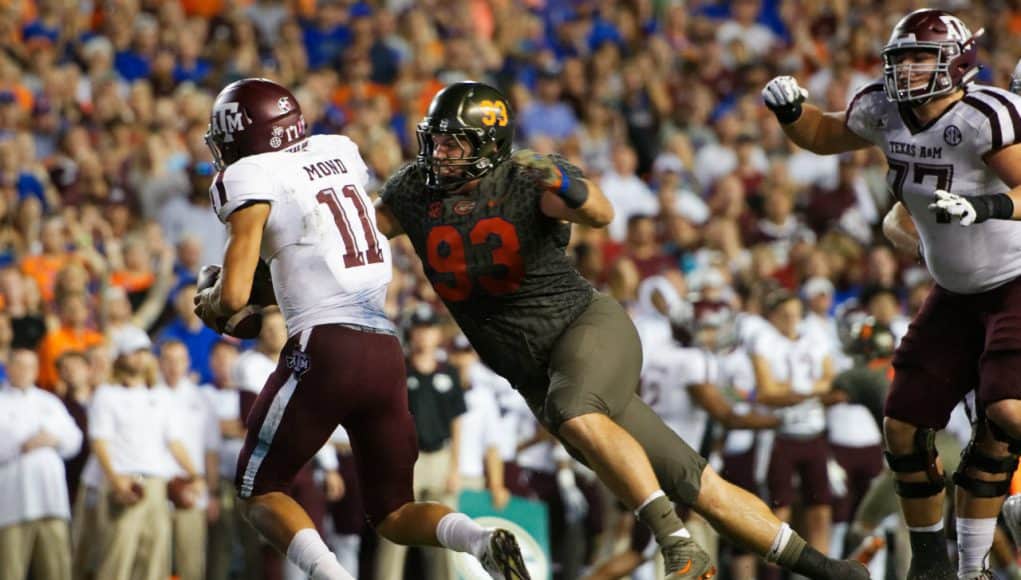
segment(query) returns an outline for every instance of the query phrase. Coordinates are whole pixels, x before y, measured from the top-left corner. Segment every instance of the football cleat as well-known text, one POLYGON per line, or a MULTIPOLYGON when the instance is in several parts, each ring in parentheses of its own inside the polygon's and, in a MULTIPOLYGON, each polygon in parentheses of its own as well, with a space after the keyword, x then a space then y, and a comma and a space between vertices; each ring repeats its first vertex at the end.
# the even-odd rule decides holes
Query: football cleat
POLYGON ((661 550, 664 560, 666 578, 675 579, 707 580, 716 576, 716 569, 713 565, 709 556, 693 539, 676 536, 672 536, 666 540, 670 543, 661 546, 661 550))
POLYGON ((491 535, 486 550, 480 559, 484 568, 494 580, 531 580, 516 539, 509 531, 502 529, 495 529, 491 535))

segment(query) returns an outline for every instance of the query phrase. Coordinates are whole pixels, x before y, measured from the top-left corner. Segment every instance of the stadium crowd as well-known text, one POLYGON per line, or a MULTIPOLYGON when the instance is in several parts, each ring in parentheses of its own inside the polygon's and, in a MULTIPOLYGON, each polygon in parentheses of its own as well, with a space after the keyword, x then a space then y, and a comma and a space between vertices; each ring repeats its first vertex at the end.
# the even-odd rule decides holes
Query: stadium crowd
MULTIPOLYGON (((616 208, 616 219, 605 231, 575 226, 569 252, 586 278, 630 308, 652 362, 658 347, 675 340, 720 355, 721 372, 688 379, 680 372, 644 382, 642 394, 729 478, 761 494, 815 546, 834 555, 863 547, 877 577, 903 577, 906 547, 880 445, 878 407, 841 403, 841 381, 862 380, 854 371, 877 369, 882 384, 890 355, 932 283, 915 255, 896 255, 879 228, 890 204, 885 162, 877 149, 828 158, 795 149, 761 101, 760 90, 775 74, 794 74, 822 109, 842 111, 856 89, 881 75, 879 53, 893 24, 919 1, 783 0, 7 0, 0 5, 0 369, 5 386, 0 391, 0 579, 45 578, 166 578, 163 561, 183 580, 293 576, 233 510, 233 470, 244 433, 244 414, 274 366, 287 334, 281 317, 267 317, 258 340, 239 342, 206 329, 191 310, 200 266, 220 262, 227 235, 208 202, 215 169, 204 139, 214 94, 234 79, 264 75, 294 89, 312 133, 345 133, 357 143, 378 185, 417 153, 415 127, 434 93, 454 80, 486 80, 508 93, 518 120, 517 145, 566 157, 599 184, 616 208), (837 392, 798 406, 767 410, 754 394, 757 384, 803 380, 837 392), (758 432, 726 427, 752 406, 776 415, 779 427, 758 432), (708 384, 722 391, 734 410, 708 413, 688 387, 708 384), (771 451, 784 440, 819 443, 803 456, 771 451), (724 366, 733 350, 748 355, 745 371, 724 366)), ((450 503, 461 489, 487 489, 498 509, 513 495, 538 499, 549 508, 555 579, 599 577, 598 567, 616 553, 635 566, 650 554, 629 535, 634 521, 540 429, 508 385, 478 363, 424 277, 407 239, 397 239, 387 312, 403 327, 409 362, 409 394, 420 434, 416 494, 450 503)), ((405 555, 366 532, 348 448, 340 432, 295 484, 294 492, 359 578, 400 579, 405 555)), ((985 26, 979 82, 1005 87, 1021 48, 1021 2, 943 2, 975 30, 985 26)), ((718 555, 723 578, 778 578, 778 574, 703 529, 698 538, 718 555)), ((1010 578, 1021 578, 1010 539, 1003 533, 993 563, 1010 578)), ((428 556, 430 575, 410 567, 407 578, 444 577, 445 557, 428 556)), ((970 428, 965 414, 943 445, 966 445, 970 428)))

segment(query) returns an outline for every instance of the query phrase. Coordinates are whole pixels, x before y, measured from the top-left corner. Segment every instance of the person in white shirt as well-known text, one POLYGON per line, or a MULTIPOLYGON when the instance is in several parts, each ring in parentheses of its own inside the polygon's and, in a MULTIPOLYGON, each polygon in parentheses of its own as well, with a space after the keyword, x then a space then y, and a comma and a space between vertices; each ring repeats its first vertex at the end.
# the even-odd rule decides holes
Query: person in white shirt
POLYGON ((238 349, 232 342, 220 341, 214 345, 209 355, 213 382, 200 387, 213 408, 218 421, 220 437, 219 458, 219 483, 210 490, 218 489, 219 517, 211 523, 208 531, 207 580, 228 580, 236 544, 240 544, 242 555, 240 577, 247 578, 257 575, 261 566, 260 543, 257 533, 242 517, 236 505, 233 484, 237 461, 246 431, 241 415, 241 391, 232 376, 238 359, 238 349))
POLYGON ((460 418, 460 430, 461 440, 458 463, 462 488, 476 490, 489 489, 493 507, 501 511, 510 500, 510 493, 505 486, 503 463, 500 447, 501 441, 512 436, 504 430, 495 391, 488 388, 484 377, 477 385, 473 378, 483 376, 482 364, 464 336, 460 334, 453 342, 449 357, 450 362, 460 373, 467 411, 460 418))
POLYGON ((615 208, 615 217, 607 229, 613 241, 622 242, 626 236, 627 223, 632 215, 658 215, 660 208, 659 201, 655 193, 636 175, 637 157, 633 149, 626 144, 618 144, 613 151, 613 170, 606 173, 600 181, 599 185, 615 208))
POLYGON ((98 388, 89 410, 89 435, 93 453, 83 475, 85 486, 100 491, 98 501, 104 503, 108 516, 99 555, 97 578, 116 580, 165 580, 170 574, 171 535, 167 496, 168 451, 191 479, 205 487, 177 432, 172 399, 168 390, 156 385, 156 368, 147 336, 124 335, 130 337, 114 345, 117 353, 113 364, 112 383, 98 388))
POLYGON ((212 493, 206 493, 193 481, 185 483, 187 475, 177 464, 172 473, 174 486, 178 480, 186 487, 181 495, 184 501, 174 502, 175 496, 170 496, 175 508, 172 513, 172 536, 174 571, 180 580, 201 580, 205 578, 206 558, 207 518, 214 522, 219 516, 219 500, 218 496, 220 435, 218 418, 211 404, 189 376, 190 360, 186 344, 171 339, 160 346, 160 370, 164 381, 170 391, 174 408, 174 418, 182 442, 199 476, 205 478, 207 487, 212 493))
POLYGON ((802 305, 797 296, 783 289, 778 289, 766 296, 765 313, 773 329, 758 333, 750 350, 756 377, 757 401, 761 404, 777 408, 776 412, 781 421, 773 446, 767 480, 774 511, 781 520, 789 521, 791 513, 791 506, 797 498, 799 489, 794 486, 793 477, 796 472, 800 476, 800 497, 806 508, 806 538, 811 546, 822 552, 828 552, 831 515, 831 497, 827 463, 830 452, 826 438, 826 416, 821 397, 830 391, 833 374, 833 364, 826 347, 814 336, 801 332, 802 305))
POLYGON ((44 580, 71 580, 71 559, 69 533, 70 508, 63 460, 77 454, 82 442, 82 433, 57 397, 36 387, 35 382, 38 372, 38 361, 34 352, 27 350, 15 350, 7 368, 9 384, 0 388, 0 578, 7 580, 27 580, 30 568, 34 578, 44 580))

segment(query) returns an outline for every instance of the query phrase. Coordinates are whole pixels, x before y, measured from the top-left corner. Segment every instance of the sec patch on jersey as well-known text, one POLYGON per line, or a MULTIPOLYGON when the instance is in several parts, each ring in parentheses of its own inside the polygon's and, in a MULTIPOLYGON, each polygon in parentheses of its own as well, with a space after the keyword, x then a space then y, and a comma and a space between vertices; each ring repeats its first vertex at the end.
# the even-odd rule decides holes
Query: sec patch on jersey
MULTIPOLYGON (((240 310, 229 316, 216 318, 213 328, 219 333, 242 339, 249 339, 256 338, 261 331, 262 323, 262 311, 270 305, 275 303, 270 275, 268 266, 264 261, 260 260, 253 278, 253 283, 248 304, 240 310)), ((199 292, 220 283, 220 276, 223 268, 219 265, 207 265, 200 270, 196 284, 196 291, 199 292)))

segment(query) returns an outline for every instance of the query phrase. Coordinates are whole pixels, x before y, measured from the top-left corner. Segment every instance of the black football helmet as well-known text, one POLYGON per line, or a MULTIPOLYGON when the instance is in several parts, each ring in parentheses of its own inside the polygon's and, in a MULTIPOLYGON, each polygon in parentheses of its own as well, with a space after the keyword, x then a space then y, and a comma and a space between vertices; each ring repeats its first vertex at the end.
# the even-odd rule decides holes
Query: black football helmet
POLYGON ((514 115, 508 100, 498 89, 482 83, 466 81, 449 85, 435 95, 425 116, 417 127, 419 150, 417 161, 427 172, 426 185, 431 190, 448 191, 483 176, 499 163, 510 156, 515 126, 514 115), (450 136, 462 151, 458 158, 435 158, 435 137, 441 135, 450 136))
POLYGON ((298 102, 290 91, 276 82, 262 78, 247 78, 232 83, 224 88, 218 95, 214 103, 205 140, 213 155, 217 169, 222 171, 225 167, 246 156, 277 151, 286 150, 304 141, 307 135, 305 122, 298 102))

